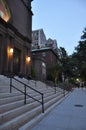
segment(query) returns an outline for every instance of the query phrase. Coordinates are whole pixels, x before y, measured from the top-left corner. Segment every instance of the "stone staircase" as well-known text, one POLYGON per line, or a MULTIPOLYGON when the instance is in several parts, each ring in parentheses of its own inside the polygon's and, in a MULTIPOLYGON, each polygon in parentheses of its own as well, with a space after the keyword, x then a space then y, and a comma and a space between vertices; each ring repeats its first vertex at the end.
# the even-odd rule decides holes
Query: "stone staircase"
MULTIPOLYGON (((42 113, 42 105, 38 102, 28 97, 27 98, 25 106, 24 103, 24 95, 19 92, 14 90, 12 93, 10 93, 7 91, 7 87, 4 86, 7 84, 0 85, 0 90, 3 90, 1 91, 0 92, 0 130, 30 130, 50 111, 63 100, 66 96, 64 97, 63 91, 59 88, 58 87, 56 94, 54 89, 48 86, 47 86, 43 83, 39 81, 35 84, 37 85, 32 87, 39 91, 43 93, 44 95, 44 113, 42 113), (6 92, 4 89, 6 88, 6 92)), ((37 93, 36 92, 29 89, 27 92, 28 93, 32 96, 36 98, 37 100, 41 101, 41 96, 37 93)), ((18 79, 21 80, 25 83, 27 83, 29 82, 25 79, 18 79)), ((21 86, 17 83, 18 88, 21 88, 21 86)), ((31 85, 30 81, 29 84, 31 85)), ((4 79, 3 77, 2 80, 4 79)), ((9 91, 9 86, 8 89, 9 91)), ((6 78, 5 81, 6 82, 6 78)), ((7 80, 8 82, 8 79, 7 80)), ((67 95, 67 92, 66 93, 67 95)))

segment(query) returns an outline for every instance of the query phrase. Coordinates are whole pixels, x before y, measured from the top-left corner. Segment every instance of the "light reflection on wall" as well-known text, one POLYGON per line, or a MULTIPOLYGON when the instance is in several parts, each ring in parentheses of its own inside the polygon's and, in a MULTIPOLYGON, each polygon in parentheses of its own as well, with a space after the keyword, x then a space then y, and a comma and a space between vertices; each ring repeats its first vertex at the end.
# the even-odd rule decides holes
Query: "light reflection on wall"
POLYGON ((9 21, 11 16, 10 11, 5 0, 0 0, 0 16, 4 21, 8 22, 9 21))

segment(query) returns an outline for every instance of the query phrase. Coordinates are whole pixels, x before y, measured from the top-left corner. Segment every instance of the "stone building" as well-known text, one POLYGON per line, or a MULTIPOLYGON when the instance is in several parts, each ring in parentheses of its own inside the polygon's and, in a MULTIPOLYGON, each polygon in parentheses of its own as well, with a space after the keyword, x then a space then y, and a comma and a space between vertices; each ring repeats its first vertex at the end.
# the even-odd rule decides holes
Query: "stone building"
POLYGON ((49 47, 50 47, 55 50, 55 49, 59 48, 57 46, 57 41, 50 38, 46 41, 46 46, 49 47))
POLYGON ((31 1, 33 0, 0 0, 0 74, 9 75, 11 74, 25 76, 29 74, 30 74, 31 69, 30 68, 31 45, 32 25, 32 14, 33 16, 31 9, 31 1))
POLYGON ((32 31, 32 49, 35 49, 45 47, 46 41, 46 37, 44 32, 43 29, 40 29, 32 31))
POLYGON ((32 49, 44 48, 49 47, 53 49, 55 51, 56 51, 57 54, 58 52, 58 48, 56 39, 54 39, 54 40, 50 38, 48 39, 46 39, 46 36, 43 30, 44 29, 40 29, 32 31, 32 49))
POLYGON ((32 64, 35 70, 35 74, 37 79, 44 80, 46 79, 48 71, 50 70, 48 69, 57 64, 58 64, 58 56, 56 52, 52 49, 49 47, 45 47, 47 48, 33 49, 32 52, 32 64))

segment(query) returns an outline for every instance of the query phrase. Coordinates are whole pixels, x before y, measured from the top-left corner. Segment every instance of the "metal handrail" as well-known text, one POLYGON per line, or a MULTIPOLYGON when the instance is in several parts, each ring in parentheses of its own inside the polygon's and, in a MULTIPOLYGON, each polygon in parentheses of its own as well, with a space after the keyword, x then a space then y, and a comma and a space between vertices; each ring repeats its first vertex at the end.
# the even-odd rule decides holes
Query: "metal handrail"
POLYGON ((26 104, 26 96, 27 96, 40 103, 41 103, 42 107, 42 113, 44 113, 44 97, 43 93, 40 92, 30 86, 26 84, 21 81, 20 81, 17 79, 13 77, 14 78, 10 78, 10 94, 12 91, 12 87, 16 89, 16 90, 21 92, 21 93, 25 95, 24 100, 24 104, 26 104), (26 88, 29 88, 34 91, 40 94, 41 96, 41 101, 35 98, 28 94, 27 95, 26 88), (24 92, 16 87, 12 84, 12 79, 13 79, 20 83, 24 85, 24 92))

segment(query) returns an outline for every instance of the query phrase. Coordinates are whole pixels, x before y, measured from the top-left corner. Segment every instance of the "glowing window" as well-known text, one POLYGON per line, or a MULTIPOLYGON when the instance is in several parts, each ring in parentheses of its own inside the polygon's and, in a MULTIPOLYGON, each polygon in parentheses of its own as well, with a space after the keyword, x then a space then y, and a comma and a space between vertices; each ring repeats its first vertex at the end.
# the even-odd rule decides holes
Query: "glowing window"
POLYGON ((11 16, 10 11, 5 0, 0 0, 0 16, 4 21, 8 22, 11 16))

